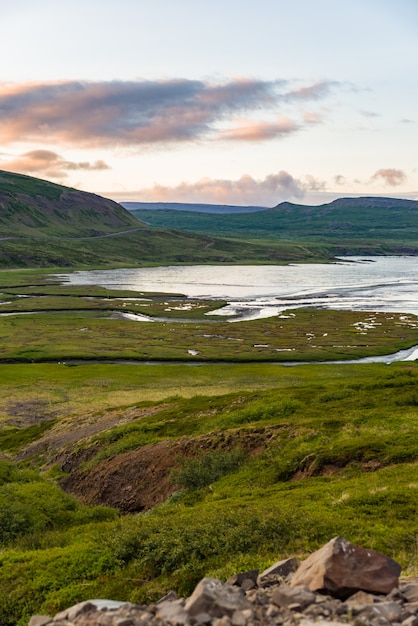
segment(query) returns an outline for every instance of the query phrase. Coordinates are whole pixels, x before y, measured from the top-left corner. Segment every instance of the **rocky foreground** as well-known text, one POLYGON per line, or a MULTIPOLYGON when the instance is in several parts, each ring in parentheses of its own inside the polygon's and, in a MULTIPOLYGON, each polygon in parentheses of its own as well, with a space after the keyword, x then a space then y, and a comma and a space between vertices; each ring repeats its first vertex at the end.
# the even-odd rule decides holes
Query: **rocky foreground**
POLYGON ((336 626, 346 624, 380 626, 418 626, 418 583, 399 584, 400 566, 393 560, 377 552, 353 544, 340 537, 336 537, 300 564, 296 558, 280 561, 261 573, 255 570, 233 576, 226 583, 210 578, 203 578, 188 599, 179 598, 173 591, 153 605, 146 606, 103 600, 93 600, 80 603, 52 617, 36 615, 31 618, 29 626, 246 626, 336 626))

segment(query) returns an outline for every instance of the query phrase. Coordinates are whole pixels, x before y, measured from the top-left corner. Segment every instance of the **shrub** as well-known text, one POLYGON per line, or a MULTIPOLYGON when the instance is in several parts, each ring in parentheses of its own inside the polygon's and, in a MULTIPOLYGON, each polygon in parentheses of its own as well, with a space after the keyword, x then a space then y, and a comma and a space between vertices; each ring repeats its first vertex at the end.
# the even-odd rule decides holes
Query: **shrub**
POLYGON ((173 483, 186 490, 195 490, 209 485, 229 473, 236 471, 240 466, 244 459, 244 453, 240 450, 235 450, 231 451, 211 451, 198 458, 188 459, 178 459, 179 467, 173 470, 171 476, 173 483))

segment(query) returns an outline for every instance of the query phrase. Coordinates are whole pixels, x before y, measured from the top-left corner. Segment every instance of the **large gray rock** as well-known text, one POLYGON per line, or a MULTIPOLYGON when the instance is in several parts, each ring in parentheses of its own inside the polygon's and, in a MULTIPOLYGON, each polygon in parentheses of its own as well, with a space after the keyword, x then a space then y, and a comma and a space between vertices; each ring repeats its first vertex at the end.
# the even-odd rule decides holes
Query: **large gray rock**
POLYGON ((272 575, 276 575, 284 578, 297 570, 300 564, 299 560, 295 557, 292 557, 275 563, 271 566, 262 572, 259 576, 261 580, 267 577, 272 575))
POLYGON ((242 610, 250 608, 250 604, 241 589, 212 578, 204 578, 199 583, 191 595, 186 602, 185 609, 191 616, 195 616, 201 613, 206 613, 214 617, 220 617, 224 615, 231 616, 237 610, 242 610))
POLYGON ((400 565, 391 559, 373 550, 364 548, 351 543, 341 537, 336 537, 308 557, 300 566, 294 575, 290 586, 306 585, 310 590, 328 593, 344 600, 359 590, 377 594, 387 594, 399 584, 400 565))

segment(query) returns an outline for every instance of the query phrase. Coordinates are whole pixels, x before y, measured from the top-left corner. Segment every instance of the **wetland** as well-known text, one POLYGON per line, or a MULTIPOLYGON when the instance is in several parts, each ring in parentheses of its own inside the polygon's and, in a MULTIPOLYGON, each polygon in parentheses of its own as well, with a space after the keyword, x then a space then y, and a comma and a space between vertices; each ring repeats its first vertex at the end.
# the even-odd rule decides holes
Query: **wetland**
POLYGON ((96 596, 147 604, 172 589, 185 596, 204 575, 225 579, 233 573, 269 564, 292 553, 302 557, 336 534, 383 552, 401 562, 405 576, 418 575, 418 472, 418 368, 415 362, 418 328, 415 258, 393 258, 393 271, 388 273, 389 260, 360 258, 356 262, 300 267, 218 268, 220 273, 189 267, 153 268, 66 274, 34 270, 0 271, 0 621, 8 626, 26 624, 31 613, 53 614, 76 602, 96 596), (194 292, 186 272, 200 272, 201 281, 194 292), (406 361, 387 364, 386 355, 401 351, 406 361), (287 362, 307 362, 296 368, 283 367, 287 362), (156 272, 168 272, 169 280, 156 279, 156 272), (268 283, 257 271, 273 275, 268 283))

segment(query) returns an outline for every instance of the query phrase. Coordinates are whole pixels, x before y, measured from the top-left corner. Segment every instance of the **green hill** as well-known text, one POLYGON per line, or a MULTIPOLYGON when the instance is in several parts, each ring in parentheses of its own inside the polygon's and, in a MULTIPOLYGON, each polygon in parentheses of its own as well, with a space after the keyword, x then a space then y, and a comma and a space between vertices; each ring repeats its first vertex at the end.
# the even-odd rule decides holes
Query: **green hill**
POLYGON ((137 210, 132 212, 136 217, 153 226, 184 229, 192 232, 221 236, 301 242, 319 242, 337 246, 343 251, 356 251, 365 244, 384 246, 384 252, 403 252, 418 253, 418 202, 409 200, 373 197, 341 198, 330 203, 318 206, 299 205, 286 202, 269 209, 248 213, 223 214, 199 213, 195 211, 161 210, 137 210))
POLYGON ((58 267, 89 266, 100 267, 153 264, 224 262, 258 262, 277 263, 289 261, 316 260, 325 260, 333 254, 317 245, 307 249, 293 245, 272 245, 268 243, 247 243, 243 245, 242 241, 226 240, 208 235, 193 234, 176 230, 159 229, 140 222, 128 211, 112 200, 31 177, 0 171, 0 267, 6 268, 21 267, 58 267))
POLYGON ((138 222, 131 214, 114 201, 89 193, 80 191, 28 176, 0 171, 0 236, 24 236, 43 235, 72 237, 105 235, 120 230, 138 228, 138 222))

